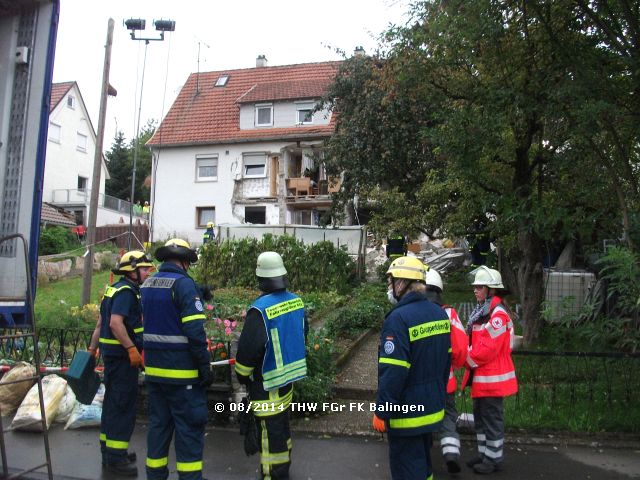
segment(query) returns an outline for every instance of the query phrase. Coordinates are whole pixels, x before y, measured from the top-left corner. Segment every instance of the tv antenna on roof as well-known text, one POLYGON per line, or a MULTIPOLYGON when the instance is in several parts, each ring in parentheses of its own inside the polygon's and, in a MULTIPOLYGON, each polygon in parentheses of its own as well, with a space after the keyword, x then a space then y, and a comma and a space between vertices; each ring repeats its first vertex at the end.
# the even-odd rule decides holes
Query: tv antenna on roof
POLYGON ((210 48, 210 46, 199 38, 200 37, 195 36, 194 37, 197 41, 198 44, 197 63, 196 88, 195 96, 196 94, 196 97, 199 93, 199 84, 200 64, 200 59, 201 45, 205 46, 206 48, 210 48))

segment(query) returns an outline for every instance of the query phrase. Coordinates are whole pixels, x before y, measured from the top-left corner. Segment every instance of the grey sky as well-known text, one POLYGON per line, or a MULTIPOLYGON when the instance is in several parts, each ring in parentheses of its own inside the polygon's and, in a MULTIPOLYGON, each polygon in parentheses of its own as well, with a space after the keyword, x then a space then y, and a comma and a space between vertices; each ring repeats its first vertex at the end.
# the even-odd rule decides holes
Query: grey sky
POLYGON ((392 23, 403 23, 409 0, 326 0, 319 2, 304 0, 235 0, 231 1, 209 0, 114 0, 108 1, 86 0, 62 0, 54 72, 54 82, 77 81, 96 131, 108 17, 115 20, 110 82, 118 91, 118 96, 109 98, 104 144, 105 151, 110 148, 116 129, 123 130, 128 141, 134 136, 138 109, 138 97, 145 43, 132 40, 122 22, 128 18, 145 18, 148 25, 142 36, 159 38, 153 26, 153 19, 171 19, 176 21, 176 31, 166 35, 164 42, 151 42, 148 46, 141 115, 142 126, 150 118, 159 119, 166 113, 190 73, 197 71, 198 46, 200 46, 200 72, 253 67, 257 56, 264 53, 270 66, 341 59, 330 47, 351 51, 360 44, 370 53, 377 45, 376 37, 392 23))

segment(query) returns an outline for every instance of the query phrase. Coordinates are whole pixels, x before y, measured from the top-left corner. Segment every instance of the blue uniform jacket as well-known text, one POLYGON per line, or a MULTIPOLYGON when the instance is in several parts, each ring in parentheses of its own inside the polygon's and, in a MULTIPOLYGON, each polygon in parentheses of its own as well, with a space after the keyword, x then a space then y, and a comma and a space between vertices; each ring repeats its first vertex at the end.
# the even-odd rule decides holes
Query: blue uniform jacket
POLYGON ((187 273, 177 266, 170 263, 163 263, 156 274, 145 281, 141 288, 145 330, 144 337, 145 365, 146 381, 164 383, 193 384, 198 382, 198 368, 208 368, 210 360, 204 327, 205 313, 195 282, 187 273))
POLYGON ((127 353, 113 334, 110 327, 110 319, 113 314, 122 316, 124 325, 130 338, 138 349, 142 350, 142 334, 143 330, 141 316, 139 286, 126 277, 122 277, 119 281, 107 288, 100 306, 101 323, 100 330, 100 341, 102 354, 106 356, 115 356, 128 357, 127 353))
POLYGON ((450 322, 446 313, 441 307, 427 300, 425 296, 410 291, 386 316, 382 330, 380 343, 378 373, 378 391, 376 403, 376 416, 385 420, 390 435, 401 435, 406 436, 438 431, 444 415, 444 407, 447 383, 451 361, 450 322))

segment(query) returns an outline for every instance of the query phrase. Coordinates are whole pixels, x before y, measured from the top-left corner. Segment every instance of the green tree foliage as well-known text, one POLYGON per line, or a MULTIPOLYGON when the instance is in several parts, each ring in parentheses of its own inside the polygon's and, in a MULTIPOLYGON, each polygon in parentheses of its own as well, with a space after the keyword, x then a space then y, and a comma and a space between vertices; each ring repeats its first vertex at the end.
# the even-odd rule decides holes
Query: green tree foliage
MULTIPOLYGON (((120 130, 115 137, 111 149, 106 154, 108 170, 111 178, 106 183, 106 194, 122 199, 130 198, 134 156, 136 145, 135 138, 127 145, 123 134, 120 130)), ((145 145, 155 131, 155 122, 150 120, 140 133, 138 145, 138 156, 136 164, 135 200, 150 201, 150 188, 145 185, 145 181, 151 174, 151 152, 145 145)))
MULTIPOLYGON (((571 239, 588 245, 619 234, 620 210, 611 199, 616 197, 619 182, 629 183, 602 158, 611 159, 613 136, 602 131, 606 116, 597 110, 599 92, 588 89, 588 71, 601 61, 617 57, 593 33, 594 22, 572 2, 501 1, 479 0, 474 2, 452 1, 425 1, 415 5, 411 24, 391 29, 385 34, 389 53, 368 59, 353 58, 346 61, 326 100, 340 115, 335 136, 327 145, 332 171, 345 171, 344 198, 355 195, 373 211, 372 228, 380 236, 400 228, 410 232, 439 230, 445 234, 466 235, 481 225, 499 245, 503 258, 501 271, 523 305, 526 342, 537 340, 542 323, 540 307, 543 299, 542 260, 550 244, 571 239), (587 122, 591 118, 601 118, 603 123, 587 122)), ((608 71, 599 74, 599 86, 606 90, 608 71)), ((616 86, 620 99, 626 87, 616 86)), ((607 70, 606 61, 599 69, 607 70)))
POLYGON ((80 244, 78 240, 68 227, 56 226, 43 228, 40 233, 40 237, 38 245, 38 255, 50 255, 62 253, 78 247, 80 244))

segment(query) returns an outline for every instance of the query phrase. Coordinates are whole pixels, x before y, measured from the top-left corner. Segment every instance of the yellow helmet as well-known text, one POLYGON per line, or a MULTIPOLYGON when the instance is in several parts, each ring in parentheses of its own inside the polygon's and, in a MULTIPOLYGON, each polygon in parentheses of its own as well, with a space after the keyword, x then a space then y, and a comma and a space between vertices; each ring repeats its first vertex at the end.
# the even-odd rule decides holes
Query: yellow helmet
POLYGON ((430 268, 426 266, 416 257, 403 256, 394 260, 390 265, 386 273, 396 279, 404 279, 415 280, 423 282, 425 281, 425 272, 430 268))
POLYGON ((157 249, 155 253, 156 259, 159 261, 165 261, 171 259, 184 260, 193 263, 197 262, 198 258, 195 250, 191 248, 190 244, 184 240, 179 238, 175 238, 167 241, 164 246, 157 249))
POLYGON ((117 264, 112 270, 113 273, 118 274, 123 274, 126 272, 132 272, 141 267, 153 267, 154 265, 144 252, 135 250, 124 253, 117 264))
POLYGON ((212 222, 208 222, 207 224, 207 228, 213 227, 214 225, 214 223, 212 222))

